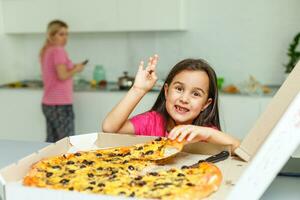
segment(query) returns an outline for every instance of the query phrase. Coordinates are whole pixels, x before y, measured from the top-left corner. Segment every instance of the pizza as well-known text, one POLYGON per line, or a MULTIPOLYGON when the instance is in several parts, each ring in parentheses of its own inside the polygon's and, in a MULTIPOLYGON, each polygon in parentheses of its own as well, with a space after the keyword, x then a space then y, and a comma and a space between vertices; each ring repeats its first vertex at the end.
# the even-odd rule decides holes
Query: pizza
POLYGON ((73 153, 58 156, 44 159, 34 164, 23 180, 24 186, 32 186, 53 189, 59 189, 89 193, 96 193, 110 195, 121 195, 129 197, 133 197, 157 199, 201 199, 208 196, 219 188, 222 180, 222 176, 220 171, 216 166, 211 163, 203 162, 196 166, 190 167, 184 166, 180 168, 173 168, 166 170, 146 170, 158 164, 156 161, 172 155, 174 148, 181 150, 183 144, 176 141, 172 141, 165 138, 158 138, 147 143, 126 147, 120 147, 73 153), (173 149, 170 154, 168 149, 173 149))

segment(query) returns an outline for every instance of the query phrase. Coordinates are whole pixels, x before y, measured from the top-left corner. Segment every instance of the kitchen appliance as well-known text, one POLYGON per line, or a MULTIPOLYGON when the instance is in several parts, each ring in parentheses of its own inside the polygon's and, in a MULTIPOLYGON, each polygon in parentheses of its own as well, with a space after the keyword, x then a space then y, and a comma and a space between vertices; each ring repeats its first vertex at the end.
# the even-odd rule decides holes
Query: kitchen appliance
POLYGON ((118 78, 118 85, 120 90, 126 90, 130 89, 133 85, 134 81, 134 77, 132 77, 128 76, 128 72, 126 71, 123 72, 124 75, 118 78))

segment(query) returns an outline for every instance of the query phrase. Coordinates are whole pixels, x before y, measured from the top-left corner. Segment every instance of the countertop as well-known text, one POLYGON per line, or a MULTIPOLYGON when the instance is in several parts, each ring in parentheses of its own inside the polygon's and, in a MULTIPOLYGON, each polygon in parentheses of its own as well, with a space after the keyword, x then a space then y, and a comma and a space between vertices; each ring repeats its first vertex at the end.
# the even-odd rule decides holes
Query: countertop
MULTIPOLYGON (((79 80, 81 81, 74 82, 74 91, 77 92, 125 92, 129 90, 120 90, 118 86, 117 82, 108 82, 104 85, 100 86, 99 85, 93 86, 91 86, 90 82, 89 82, 85 80, 79 80)), ((24 80, 26 81, 21 81, 9 84, 0 85, 0 89, 10 89, 15 90, 13 89, 30 90, 42 90, 43 86, 43 83, 39 80, 24 80)), ((268 93, 263 93, 258 87, 255 91, 250 91, 245 88, 243 92, 237 93, 226 93, 219 89, 219 93, 222 95, 227 95, 248 96, 255 96, 270 97, 274 96, 280 87, 280 85, 269 85, 267 86, 270 90, 271 91, 268 93)), ((160 81, 160 82, 156 84, 150 92, 158 92, 160 91, 163 84, 164 83, 160 81)))
MULTIPOLYGON (((38 150, 48 145, 50 143, 40 142, 18 141, 4 140, 0 140, 0 169, 16 161, 21 158, 38 150)), ((300 178, 286 177, 282 177, 280 176, 275 178, 275 179, 264 194, 261 200, 283 200, 281 199, 290 200, 299 200, 300 194, 299 186, 300 184, 300 178)), ((1 200, 1 196, 0 199, 1 200)))

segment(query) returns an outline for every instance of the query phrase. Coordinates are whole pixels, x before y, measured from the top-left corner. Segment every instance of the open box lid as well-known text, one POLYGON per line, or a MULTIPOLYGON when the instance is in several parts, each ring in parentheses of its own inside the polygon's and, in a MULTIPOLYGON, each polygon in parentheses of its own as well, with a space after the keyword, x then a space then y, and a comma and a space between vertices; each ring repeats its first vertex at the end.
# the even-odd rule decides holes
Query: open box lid
POLYGON ((239 177, 238 181, 229 195, 227 199, 240 199, 242 194, 250 199, 258 199, 264 192, 280 170, 300 144, 300 60, 291 73, 271 101, 264 112, 257 121, 254 126, 242 142, 239 148, 235 152, 239 157, 246 161, 250 161, 246 169, 239 174, 234 175, 239 177))
POLYGON ((272 131, 278 123, 280 119, 282 119, 284 114, 288 108, 300 91, 300 60, 294 69, 280 88, 269 104, 266 109, 263 113, 259 118, 253 127, 244 139, 242 143, 235 153, 244 160, 247 161, 251 160, 266 140, 266 139, 272 135, 272 131))

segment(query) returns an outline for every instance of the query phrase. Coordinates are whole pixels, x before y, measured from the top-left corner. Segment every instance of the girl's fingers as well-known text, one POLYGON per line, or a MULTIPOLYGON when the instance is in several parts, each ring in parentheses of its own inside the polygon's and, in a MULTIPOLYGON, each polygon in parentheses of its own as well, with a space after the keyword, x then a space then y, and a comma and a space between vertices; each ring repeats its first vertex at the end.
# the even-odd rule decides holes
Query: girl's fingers
POLYGON ((154 65, 154 62, 156 66, 158 59, 158 55, 156 53, 153 57, 152 62, 151 64, 154 65))
POLYGON ((174 127, 170 132, 168 136, 169 139, 174 140, 176 137, 177 139, 177 133, 176 132, 178 128, 179 127, 174 127))
POLYGON ((194 140, 198 135, 199 134, 195 132, 191 132, 191 134, 187 137, 187 141, 190 142, 194 140))
POLYGON ((149 57, 148 63, 146 68, 147 72, 150 67, 151 67, 152 63, 153 57, 149 57))
POLYGON ((175 140, 180 134, 183 130, 185 126, 175 126, 177 127, 173 128, 170 134, 170 139, 175 140))
POLYGON ((144 66, 144 61, 141 61, 139 65, 139 69, 137 70, 142 71, 144 66))
POLYGON ((188 126, 184 126, 181 130, 180 128, 180 134, 178 138, 178 141, 181 141, 187 137, 185 136, 187 136, 193 131, 193 127, 186 125, 188 126))

